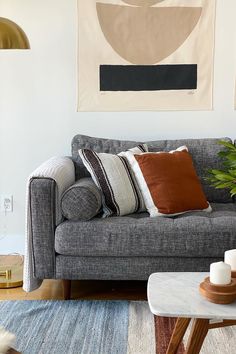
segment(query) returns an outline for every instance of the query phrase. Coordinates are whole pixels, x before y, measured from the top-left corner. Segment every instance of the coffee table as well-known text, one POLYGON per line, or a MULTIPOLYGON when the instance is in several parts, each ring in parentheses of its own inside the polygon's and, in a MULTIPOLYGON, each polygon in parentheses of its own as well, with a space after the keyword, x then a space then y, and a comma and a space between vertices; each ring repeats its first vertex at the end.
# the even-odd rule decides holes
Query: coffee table
POLYGON ((213 304, 202 297, 199 292, 199 285, 210 273, 204 273, 184 272, 180 273, 176 273, 154 273, 149 277, 147 293, 148 293, 148 300, 150 309, 154 315, 164 317, 178 317, 168 348, 167 354, 176 354, 192 318, 193 320, 191 330, 186 350, 186 354, 199 354, 202 346, 209 329, 236 325, 236 303, 224 305, 213 304))

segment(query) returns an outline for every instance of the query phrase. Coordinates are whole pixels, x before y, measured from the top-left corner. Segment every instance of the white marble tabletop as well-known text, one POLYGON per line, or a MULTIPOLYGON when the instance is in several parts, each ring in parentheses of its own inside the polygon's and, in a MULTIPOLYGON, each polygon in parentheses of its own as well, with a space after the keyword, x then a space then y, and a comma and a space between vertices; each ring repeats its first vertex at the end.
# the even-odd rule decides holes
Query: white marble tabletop
POLYGON ((148 284, 148 301, 152 313, 158 316, 169 317, 199 318, 216 319, 236 319, 236 302, 228 305, 220 305, 211 303, 201 296, 199 292, 199 285, 210 273, 197 273, 178 272, 174 273, 154 273, 149 277, 148 284))

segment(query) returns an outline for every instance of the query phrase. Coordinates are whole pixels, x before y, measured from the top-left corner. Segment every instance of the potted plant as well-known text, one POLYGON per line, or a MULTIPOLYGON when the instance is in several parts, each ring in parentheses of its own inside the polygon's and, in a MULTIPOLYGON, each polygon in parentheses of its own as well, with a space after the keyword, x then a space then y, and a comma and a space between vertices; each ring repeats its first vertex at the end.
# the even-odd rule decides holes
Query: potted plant
POLYGON ((220 141, 219 144, 223 145, 225 147, 224 151, 219 152, 218 155, 222 158, 223 162, 224 169, 221 170, 215 169, 208 170, 209 176, 205 178, 210 182, 211 185, 217 189, 228 189, 230 193, 231 197, 233 197, 236 193, 236 147, 232 143, 224 141, 220 141))

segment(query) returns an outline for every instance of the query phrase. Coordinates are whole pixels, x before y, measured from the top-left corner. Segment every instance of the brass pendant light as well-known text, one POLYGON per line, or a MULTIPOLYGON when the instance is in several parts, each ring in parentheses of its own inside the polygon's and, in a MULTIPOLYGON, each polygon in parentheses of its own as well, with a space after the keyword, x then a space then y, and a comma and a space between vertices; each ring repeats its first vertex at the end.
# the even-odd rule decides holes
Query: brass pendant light
POLYGON ((24 31, 14 22, 6 18, 0 17, 0 49, 30 49, 30 46, 29 41, 24 31))

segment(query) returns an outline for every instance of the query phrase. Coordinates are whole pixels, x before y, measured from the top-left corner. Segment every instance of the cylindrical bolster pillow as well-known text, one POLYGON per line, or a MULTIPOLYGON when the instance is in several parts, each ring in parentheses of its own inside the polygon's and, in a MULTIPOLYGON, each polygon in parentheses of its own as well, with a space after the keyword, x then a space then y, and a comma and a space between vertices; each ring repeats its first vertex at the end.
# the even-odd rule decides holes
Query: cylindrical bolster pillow
POLYGON ((91 178, 81 178, 74 184, 65 191, 62 197, 61 204, 62 213, 66 219, 75 221, 80 220, 86 221, 91 219, 98 214, 101 208, 102 204, 102 200, 101 193, 91 178))

